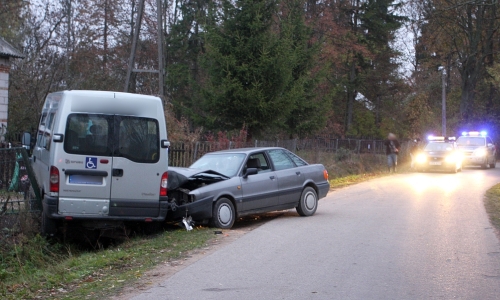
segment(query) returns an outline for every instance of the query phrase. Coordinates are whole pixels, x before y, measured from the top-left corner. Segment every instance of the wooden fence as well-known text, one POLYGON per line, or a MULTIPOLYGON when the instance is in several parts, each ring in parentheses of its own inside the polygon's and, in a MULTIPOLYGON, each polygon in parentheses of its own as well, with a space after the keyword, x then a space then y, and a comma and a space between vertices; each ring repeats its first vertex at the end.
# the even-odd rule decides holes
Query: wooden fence
MULTIPOLYGON (((384 140, 340 139, 315 138, 317 139, 305 139, 301 140, 297 139, 268 141, 257 140, 247 143, 237 143, 229 142, 225 143, 211 142, 172 142, 169 151, 169 166, 188 167, 195 161, 208 152, 238 148, 253 147, 281 147, 289 150, 293 152, 308 151, 326 152, 330 153, 347 152, 351 154, 371 154, 378 155, 385 154, 384 140)), ((401 154, 404 158, 409 152, 409 142, 403 142, 401 154)))

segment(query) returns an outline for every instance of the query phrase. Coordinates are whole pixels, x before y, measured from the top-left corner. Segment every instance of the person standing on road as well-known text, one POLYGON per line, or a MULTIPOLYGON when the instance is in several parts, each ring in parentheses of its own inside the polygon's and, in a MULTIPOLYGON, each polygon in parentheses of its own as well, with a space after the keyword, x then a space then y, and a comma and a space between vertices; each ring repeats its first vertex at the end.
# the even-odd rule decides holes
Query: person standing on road
POLYGON ((400 148, 400 144, 393 133, 389 133, 388 138, 384 143, 386 147, 386 153, 388 161, 389 174, 391 171, 394 173, 396 172, 397 160, 397 156, 399 152, 400 148))

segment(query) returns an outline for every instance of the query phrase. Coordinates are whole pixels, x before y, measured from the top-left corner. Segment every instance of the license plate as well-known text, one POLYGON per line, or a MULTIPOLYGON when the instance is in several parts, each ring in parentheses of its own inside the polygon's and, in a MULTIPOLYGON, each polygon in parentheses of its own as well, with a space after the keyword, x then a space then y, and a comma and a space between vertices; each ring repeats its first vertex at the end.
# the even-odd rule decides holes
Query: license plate
POLYGON ((69 183, 72 184, 79 184, 98 185, 102 185, 103 183, 102 176, 97 176, 79 175, 70 175, 69 178, 69 183))
POLYGON ((441 162, 429 162, 429 165, 435 165, 433 166, 441 165, 441 162))

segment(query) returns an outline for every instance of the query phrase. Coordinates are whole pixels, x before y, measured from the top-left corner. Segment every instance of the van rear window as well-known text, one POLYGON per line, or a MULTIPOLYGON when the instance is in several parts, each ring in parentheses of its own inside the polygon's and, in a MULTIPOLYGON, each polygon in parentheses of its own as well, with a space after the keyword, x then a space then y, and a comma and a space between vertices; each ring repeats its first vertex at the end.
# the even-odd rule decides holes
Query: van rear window
POLYGON ((113 120, 113 116, 89 114, 72 114, 68 116, 64 142, 64 149, 66 153, 86 155, 107 156, 112 156, 112 146, 110 141, 110 137, 113 120))
POLYGON ((68 117, 64 142, 64 149, 66 153, 86 155, 123 157, 135 162, 146 163, 155 163, 159 161, 159 127, 156 119, 126 116, 87 114, 71 114, 68 117))
POLYGON ((116 129, 118 129, 118 147, 115 153, 118 156, 124 157, 131 160, 131 161, 145 163, 155 163, 159 161, 159 128, 157 120, 148 118, 116 116, 116 129))

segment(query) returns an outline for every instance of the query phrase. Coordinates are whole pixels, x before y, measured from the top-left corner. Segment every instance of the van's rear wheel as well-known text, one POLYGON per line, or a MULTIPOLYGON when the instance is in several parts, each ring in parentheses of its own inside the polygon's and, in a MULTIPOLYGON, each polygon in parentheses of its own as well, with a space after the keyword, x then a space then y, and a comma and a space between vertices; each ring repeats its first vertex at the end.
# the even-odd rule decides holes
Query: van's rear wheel
POLYGON ((236 215, 235 209, 233 203, 229 199, 225 198, 221 198, 216 201, 213 207, 213 211, 211 223, 212 226, 223 229, 229 229, 233 226, 235 221, 236 215))
POLYGON ((45 237, 52 237, 56 235, 57 231, 57 223, 55 220, 48 218, 44 211, 43 213, 42 211, 41 230, 41 235, 45 237))

